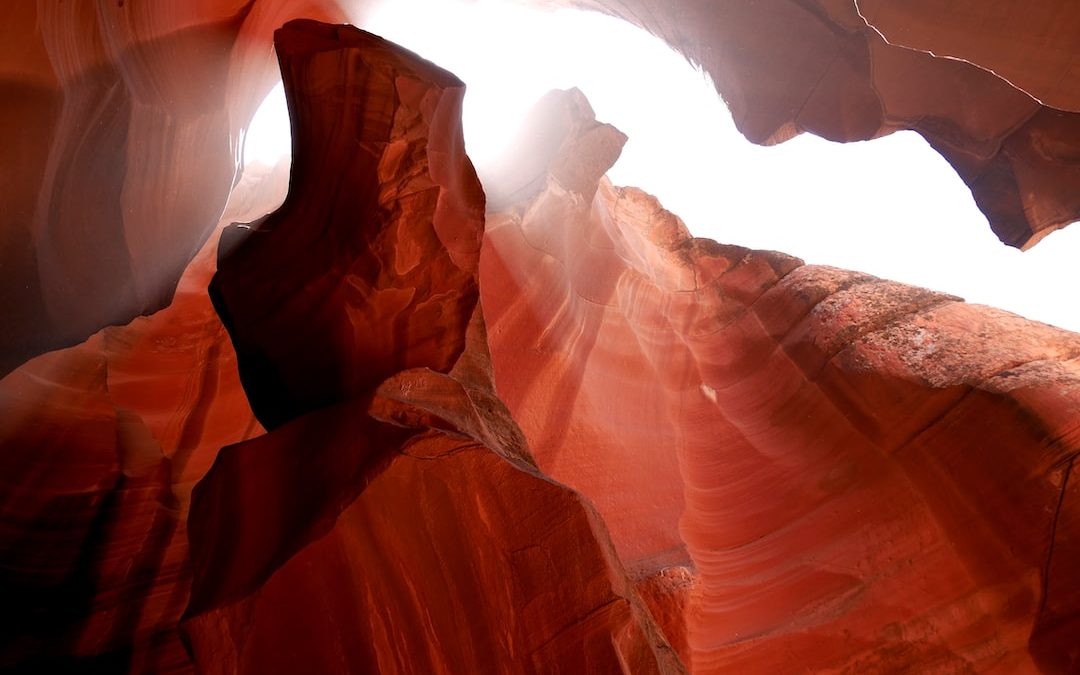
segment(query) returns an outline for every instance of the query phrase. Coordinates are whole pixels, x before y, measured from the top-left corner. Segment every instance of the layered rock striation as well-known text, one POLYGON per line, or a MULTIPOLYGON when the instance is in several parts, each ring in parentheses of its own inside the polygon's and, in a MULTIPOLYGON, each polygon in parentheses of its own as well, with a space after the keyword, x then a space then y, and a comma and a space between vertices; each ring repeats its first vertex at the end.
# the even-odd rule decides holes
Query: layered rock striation
POLYGON ((0 670, 19 672, 190 672, 190 661, 175 629, 188 601, 191 578, 187 520, 191 489, 207 472, 221 447, 259 434, 261 430, 240 385, 233 346, 207 295, 206 286, 215 270, 216 237, 189 265, 169 308, 125 326, 103 329, 81 345, 38 356, 0 381, 0 588, 5 599, 0 608, 0 670))
POLYGON ((302 153, 294 159, 290 196, 280 210, 259 222, 223 257, 211 289, 237 346, 245 387, 271 434, 221 451, 215 466, 195 491, 190 520, 194 582, 185 628, 198 669, 209 672, 285 671, 418 673, 505 672, 680 672, 683 668, 615 556, 606 527, 587 500, 539 472, 513 419, 494 392, 476 276, 484 223, 484 194, 464 150, 459 117, 464 87, 456 78, 404 50, 357 30, 297 20, 278 31, 276 43, 302 153))
POLYGON ((807 131, 840 142, 872 139, 902 129, 915 130, 956 169, 996 234, 1006 244, 1022 248, 1032 246, 1045 235, 1078 219, 1076 157, 1080 134, 1071 65, 1078 12, 1066 2, 1041 2, 1035 10, 1020 2, 887 3, 880 0, 769 0, 718 4, 701 0, 561 0, 554 4, 598 10, 619 16, 662 38, 707 72, 730 108, 740 131, 754 143, 773 144, 807 131))
MULTIPOLYGON (((765 252, 696 239, 649 195, 604 179, 626 137, 596 119, 580 91, 553 92, 541 104, 486 198, 460 136, 461 81, 415 54, 351 27, 295 20, 277 32, 276 49, 293 119, 294 157, 287 198, 277 210, 285 167, 251 169, 238 179, 237 138, 274 74, 266 52, 269 31, 297 13, 341 21, 346 11, 335 3, 14 3, 0 60, 5 119, 25 131, 0 153, 21 169, 0 185, 12 208, 2 211, 4 315, 0 411, 0 668, 14 671, 215 672, 1046 672, 1080 669, 1080 613, 1077 479, 1071 475, 1080 441, 1080 337, 956 298, 765 252)), ((1017 17, 1010 3, 889 6, 875 2, 649 3, 587 4, 623 16, 663 37, 709 71, 751 140, 775 143, 804 130, 847 141, 915 127, 956 166, 1004 241, 1025 246, 1075 217, 1068 9, 1006 24, 1012 43, 986 28, 960 30, 959 16, 1017 17)))
POLYGON ((480 277, 498 389, 529 439, 539 466, 596 502, 626 563, 649 577, 690 578, 671 585, 672 605, 690 588, 685 625, 693 672, 896 671, 1065 672, 1078 665, 1070 640, 1078 621, 1064 571, 1076 563, 1069 475, 1080 441, 1080 337, 943 295, 833 268, 807 266, 791 257, 691 238, 681 222, 642 191, 613 187, 599 175, 606 168, 586 161, 584 173, 564 169, 582 147, 605 147, 590 157, 611 157, 624 138, 596 121, 578 91, 555 97, 575 120, 533 196, 513 208, 490 216, 480 277), (682 539, 693 563, 687 567, 671 549, 682 539))
MULTIPOLYGON (((242 134, 257 106, 277 77, 271 51, 271 32, 289 19, 301 17, 362 25, 374 0, 213 0, 156 2, 95 0, 77 3, 12 3, 0 10, 0 87, 5 127, 19 130, 3 148, 0 274, 0 313, 8 327, 0 337, 0 374, 47 350, 74 345, 98 330, 166 307, 184 268, 217 225, 239 171, 242 134)), ((775 0, 718 4, 701 0, 546 0, 538 5, 598 10, 624 18, 662 38, 707 72, 732 110, 739 129, 754 143, 777 143, 805 131, 838 141, 866 140, 901 129, 915 129, 956 168, 999 237, 1009 245, 1026 248, 1077 217, 1077 109, 1070 61, 1076 14, 1064 1, 1041 2, 1036 11, 1014 1, 905 4, 903 9, 870 0, 775 0)))

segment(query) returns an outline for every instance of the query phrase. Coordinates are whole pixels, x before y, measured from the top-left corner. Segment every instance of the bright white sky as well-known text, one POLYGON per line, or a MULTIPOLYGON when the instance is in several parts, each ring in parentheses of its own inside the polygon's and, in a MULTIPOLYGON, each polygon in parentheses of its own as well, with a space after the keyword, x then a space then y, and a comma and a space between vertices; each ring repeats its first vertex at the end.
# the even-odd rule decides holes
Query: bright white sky
MULTIPOLYGON (((1071 267, 1080 257, 1080 224, 1051 235, 1025 254, 999 243, 954 170, 915 133, 903 132, 867 143, 835 144, 807 134, 770 149, 752 145, 736 132, 729 112, 706 77, 658 39, 622 21, 598 14, 569 10, 547 11, 518 6, 505 0, 477 0, 463 5, 453 0, 391 0, 372 13, 361 27, 405 46, 458 75, 467 85, 464 125, 468 152, 478 167, 498 156, 531 105, 550 89, 579 87, 589 99, 600 121, 611 123, 630 137, 620 159, 608 175, 615 184, 639 187, 657 196, 666 208, 680 216, 695 235, 754 248, 779 250, 815 263, 864 271, 877 276, 936 289, 1080 332, 1080 303, 1070 298, 1075 279, 1071 267)), ((246 157, 271 162, 290 151, 284 98, 279 86, 268 98, 248 133, 246 157)))

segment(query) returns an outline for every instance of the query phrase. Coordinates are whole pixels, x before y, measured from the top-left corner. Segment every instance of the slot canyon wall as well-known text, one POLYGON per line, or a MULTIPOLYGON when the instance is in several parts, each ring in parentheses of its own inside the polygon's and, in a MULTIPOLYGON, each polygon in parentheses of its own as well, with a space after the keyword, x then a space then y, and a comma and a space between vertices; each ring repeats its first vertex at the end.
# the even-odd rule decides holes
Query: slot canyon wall
MULTIPOLYGON (((13 672, 760 673, 793 672, 1076 672, 1080 666, 1080 494, 1071 472, 1080 443, 1080 336, 941 294, 690 236, 682 222, 643 191, 606 181, 626 136, 596 118, 580 91, 551 92, 533 112, 499 190, 484 192, 468 159, 459 121, 464 83, 413 53, 358 30, 372 1, 274 0, 172 2, 39 0, 0 8, 0 114, 10 142, 3 144, 0 371, 0 670, 13 672), (241 135, 281 66, 293 124, 293 165, 242 167, 241 135)), ((1024 248, 1080 216, 1080 81, 1073 71, 1080 12, 1067 3, 762 0, 755 2, 562 0, 533 4, 607 11, 657 34, 707 71, 750 141, 776 144, 804 131, 847 142, 914 128, 955 167, 1003 243, 1024 248)))

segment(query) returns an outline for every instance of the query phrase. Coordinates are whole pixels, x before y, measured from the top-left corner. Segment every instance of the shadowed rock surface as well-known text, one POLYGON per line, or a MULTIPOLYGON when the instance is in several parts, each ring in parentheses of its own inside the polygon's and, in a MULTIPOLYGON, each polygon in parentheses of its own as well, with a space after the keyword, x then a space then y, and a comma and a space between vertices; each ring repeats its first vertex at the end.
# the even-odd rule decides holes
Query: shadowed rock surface
MULTIPOLYGON (((352 28, 302 21, 281 28, 277 48, 294 123, 294 158, 288 196, 279 210, 287 167, 238 167, 239 134, 275 78, 269 36, 293 16, 363 24, 364 1, 12 3, 0 11, 0 122, 18 131, 0 150, 0 317, 0 590, 0 669, 20 672, 728 672, 1073 672, 1080 668, 1079 503, 1072 469, 1080 442, 1080 337, 948 296, 763 252, 696 239, 651 196, 604 179, 626 137, 595 119, 581 92, 553 92, 540 104, 487 204, 460 137, 462 82, 408 51, 352 28)), ((1077 217, 1075 12, 1063 3, 811 1, 554 2, 615 13, 662 37, 708 71, 748 139, 773 144, 804 131, 847 142, 914 128, 953 164, 1004 242, 1024 247, 1077 217)))
MULTIPOLYGON (((199 0, 195 2, 90 0, 76 3, 10 3, 0 10, 0 123, 20 132, 3 147, 0 224, 0 314, 9 328, 0 336, 0 374, 47 350, 75 344, 106 325, 121 324, 166 306, 181 272, 217 224, 237 171, 241 133, 276 77, 270 46, 272 30, 297 17, 362 25, 374 0, 199 0)), ((537 5, 598 10, 624 18, 662 38, 707 72, 732 110, 739 130, 754 143, 777 143, 805 131, 838 141, 866 140, 901 129, 915 129, 956 168, 999 237, 1010 246, 1027 247, 1080 215, 1077 164, 1080 132, 1073 58, 1077 11, 1064 0, 1047 0, 1030 5, 1016 1, 887 4, 866 0, 767 0, 718 3, 704 0, 534 0, 537 5)))
POLYGON ((223 258, 212 288, 236 342, 246 389, 258 408, 261 397, 280 397, 263 419, 276 428, 261 439, 225 449, 196 491, 190 517, 194 583, 186 630, 198 669, 209 672, 287 671, 417 673, 510 672, 680 672, 681 665, 615 557, 605 525, 585 499, 536 470, 519 429, 494 393, 476 276, 483 226, 484 194, 464 150, 459 118, 464 87, 456 78, 404 50, 356 29, 294 20, 277 33, 276 44, 300 146, 312 149, 295 156, 290 195, 281 209, 255 225, 247 238, 223 258), (299 249, 308 252, 300 263, 282 267, 299 249), (258 377, 244 366, 257 354, 258 377))
POLYGON ((0 608, 0 669, 21 672, 190 672, 190 662, 175 627, 188 601, 191 577, 186 521, 191 490, 210 467, 221 447, 262 433, 236 376, 236 354, 205 290, 214 269, 216 239, 205 246, 182 277, 172 304, 165 310, 122 327, 106 328, 81 345, 36 357, 0 381, 0 588, 5 599, 0 608))

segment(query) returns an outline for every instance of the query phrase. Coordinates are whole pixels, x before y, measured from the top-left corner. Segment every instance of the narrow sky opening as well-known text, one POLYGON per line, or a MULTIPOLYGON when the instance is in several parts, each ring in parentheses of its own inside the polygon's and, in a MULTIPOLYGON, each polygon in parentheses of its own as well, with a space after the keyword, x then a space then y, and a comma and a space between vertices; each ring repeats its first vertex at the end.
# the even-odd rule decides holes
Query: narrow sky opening
POLYGON ((289 118, 283 84, 279 81, 270 91, 257 109, 244 138, 243 160, 245 165, 255 163, 273 166, 282 158, 291 154, 291 140, 289 118))
MULTIPOLYGON (((503 152, 528 109, 550 89, 579 87, 589 99, 600 121, 611 123, 630 137, 620 159, 608 175, 615 184, 639 187, 657 196, 666 208, 680 216, 695 235, 731 244, 784 251, 812 263, 834 265, 950 293, 1080 332, 1080 303, 1069 302, 1072 263, 1080 256, 1080 225, 1055 233, 1025 254, 1002 244, 993 235, 965 185, 946 162, 914 132, 902 132, 867 143, 835 144, 807 134, 770 149, 752 145, 735 130, 730 114, 706 76, 660 40, 623 21, 593 12, 533 9, 503 0, 392 0, 377 7, 360 26, 406 47, 458 75, 468 85, 463 115, 468 153, 479 168, 503 152)), ((272 164, 290 151, 284 97, 279 87, 270 93, 248 130, 244 161, 272 164)))

